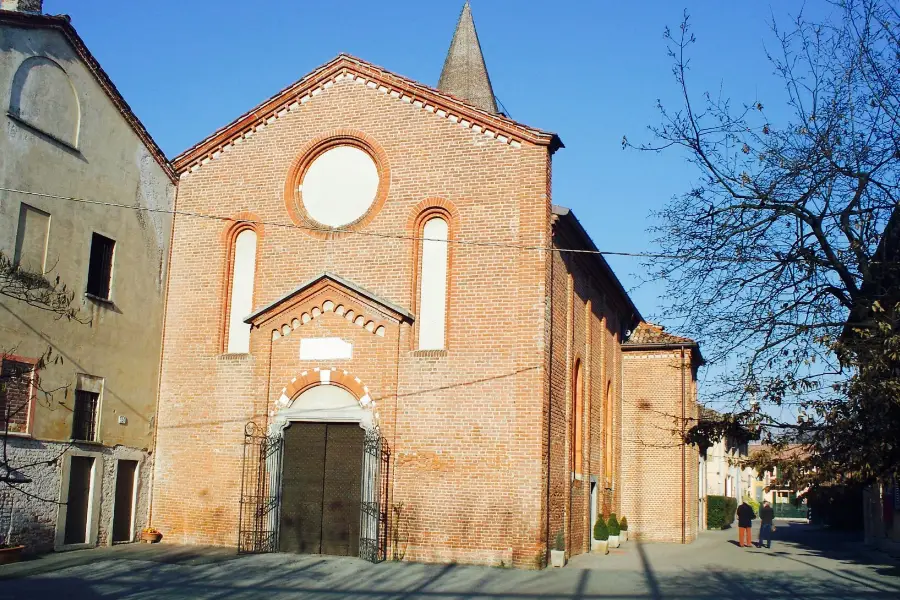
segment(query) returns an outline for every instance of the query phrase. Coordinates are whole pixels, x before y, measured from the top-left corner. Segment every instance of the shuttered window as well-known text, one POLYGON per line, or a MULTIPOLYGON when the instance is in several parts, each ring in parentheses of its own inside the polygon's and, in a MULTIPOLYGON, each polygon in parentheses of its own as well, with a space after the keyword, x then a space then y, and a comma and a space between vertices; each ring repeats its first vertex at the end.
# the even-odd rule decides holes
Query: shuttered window
POLYGON ((115 241, 97 233, 93 233, 91 248, 87 287, 87 293, 98 298, 109 299, 115 241))
POLYGON ((99 397, 98 393, 82 390, 76 390, 75 395, 75 404, 73 418, 73 422, 72 439, 82 441, 96 441, 96 430, 97 412, 99 397))

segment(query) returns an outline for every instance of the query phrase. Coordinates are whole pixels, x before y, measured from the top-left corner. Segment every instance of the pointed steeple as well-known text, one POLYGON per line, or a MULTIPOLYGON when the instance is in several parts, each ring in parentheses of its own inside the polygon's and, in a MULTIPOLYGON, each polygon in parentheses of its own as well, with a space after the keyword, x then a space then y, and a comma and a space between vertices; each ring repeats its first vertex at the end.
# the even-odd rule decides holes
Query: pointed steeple
POLYGON ((474 23, 469 2, 467 0, 462 10, 438 84, 438 89, 464 100, 484 110, 496 114, 498 111, 493 91, 474 23))

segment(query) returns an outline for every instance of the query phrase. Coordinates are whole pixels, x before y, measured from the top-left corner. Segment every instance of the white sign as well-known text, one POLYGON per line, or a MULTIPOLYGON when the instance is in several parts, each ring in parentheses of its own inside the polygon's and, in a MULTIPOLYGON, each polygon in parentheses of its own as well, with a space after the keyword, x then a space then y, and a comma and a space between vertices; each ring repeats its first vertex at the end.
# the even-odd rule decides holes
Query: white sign
POLYGON ((352 344, 339 338, 303 338, 300 343, 300 360, 329 360, 352 359, 352 344))

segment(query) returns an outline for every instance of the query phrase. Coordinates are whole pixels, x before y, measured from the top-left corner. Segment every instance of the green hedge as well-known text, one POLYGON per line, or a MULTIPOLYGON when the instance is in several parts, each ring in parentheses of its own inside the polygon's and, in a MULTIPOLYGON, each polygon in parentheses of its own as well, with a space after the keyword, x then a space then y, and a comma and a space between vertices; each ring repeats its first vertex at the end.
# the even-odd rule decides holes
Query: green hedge
POLYGON ((707 497, 707 527, 710 529, 726 529, 734 522, 737 505, 737 499, 729 497, 711 495, 707 497))

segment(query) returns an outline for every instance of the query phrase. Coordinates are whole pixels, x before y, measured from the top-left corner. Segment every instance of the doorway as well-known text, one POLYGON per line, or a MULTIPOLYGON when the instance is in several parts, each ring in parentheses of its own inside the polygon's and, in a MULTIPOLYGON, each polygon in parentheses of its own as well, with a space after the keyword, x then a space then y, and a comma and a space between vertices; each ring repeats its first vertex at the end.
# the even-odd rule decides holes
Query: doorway
POLYGON ((113 543, 120 542, 129 542, 134 540, 133 522, 135 498, 135 480, 138 464, 137 460, 118 460, 113 521, 113 530, 112 539, 113 543))
POLYGON ((343 556, 359 556, 362 463, 364 450, 365 433, 358 423, 327 423, 293 422, 283 432, 284 443, 282 465, 279 551, 303 554, 323 554, 343 556))
POLYGON ((598 511, 599 511, 598 502, 598 487, 596 477, 591 477, 590 486, 590 527, 589 538, 593 540, 593 529, 599 516, 598 511))
POLYGON ((88 542, 88 530, 92 481, 95 458, 87 456, 72 456, 70 460, 69 483, 66 505, 66 514, 64 538, 64 544, 83 544, 88 542))

